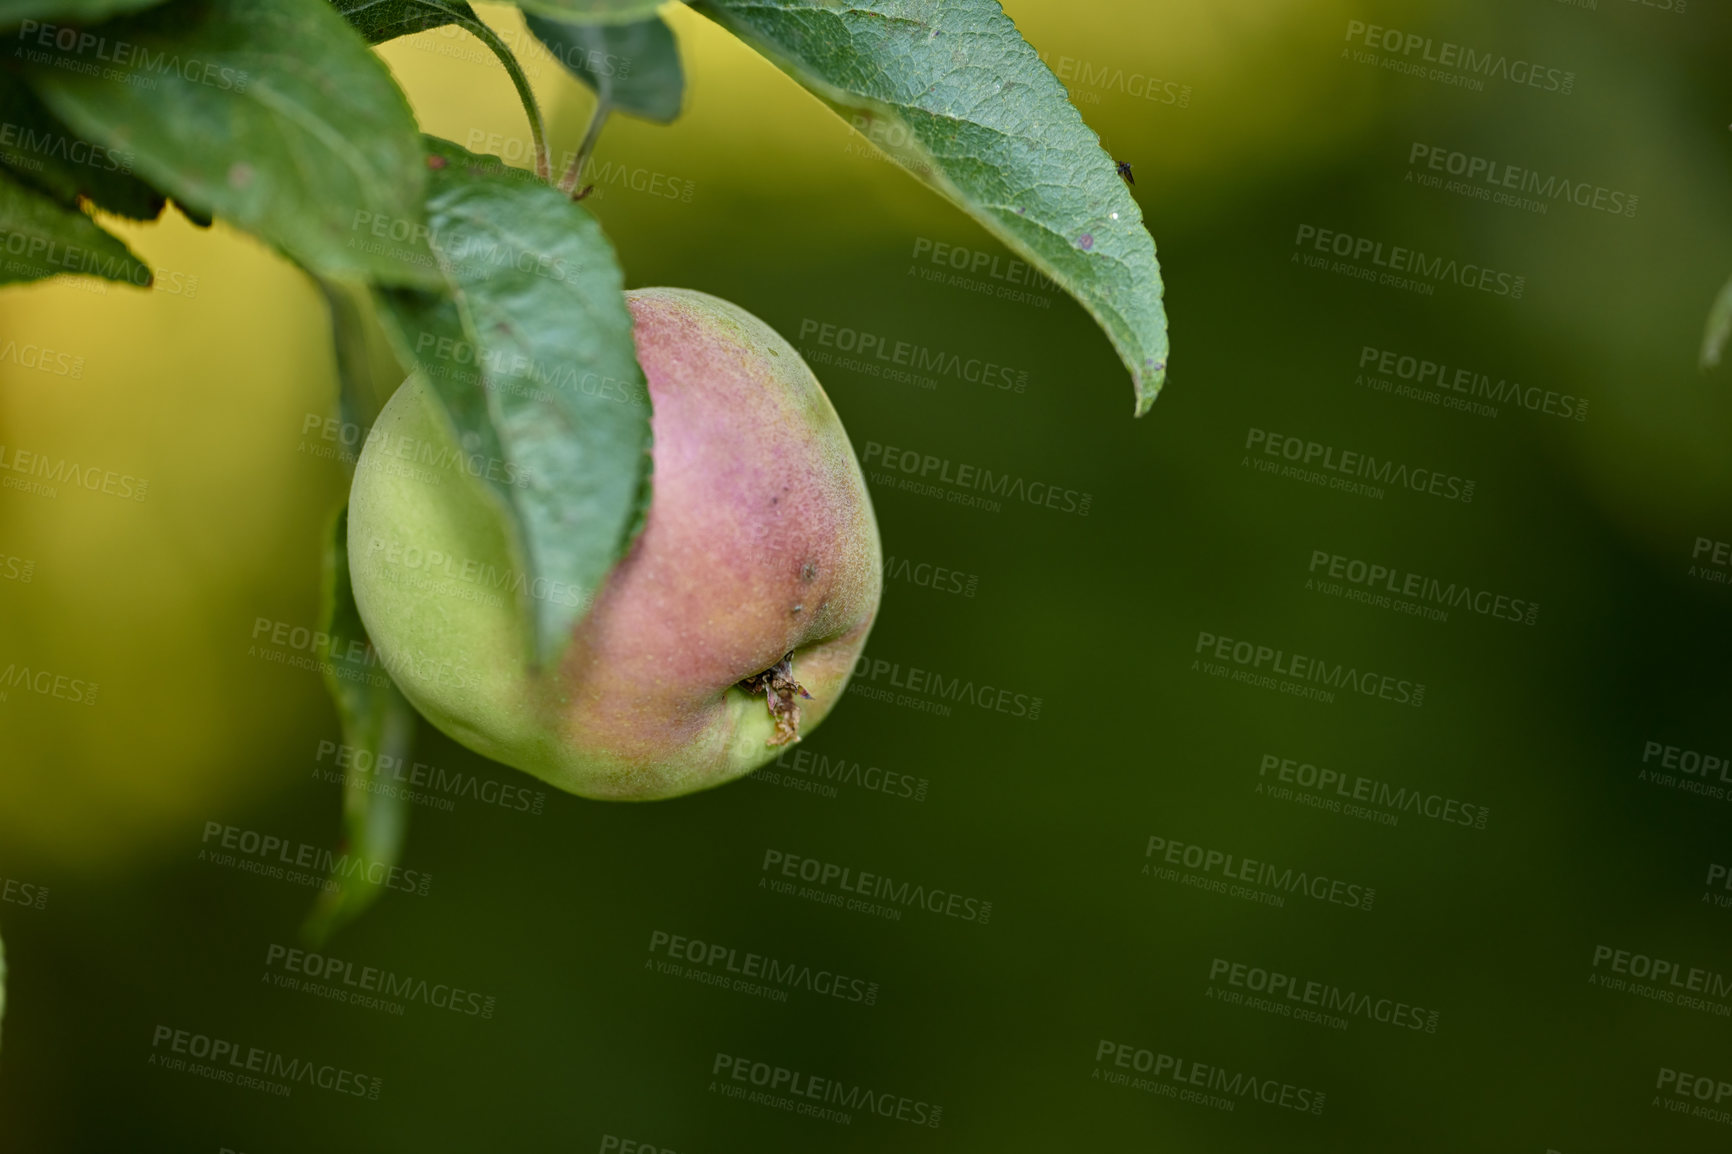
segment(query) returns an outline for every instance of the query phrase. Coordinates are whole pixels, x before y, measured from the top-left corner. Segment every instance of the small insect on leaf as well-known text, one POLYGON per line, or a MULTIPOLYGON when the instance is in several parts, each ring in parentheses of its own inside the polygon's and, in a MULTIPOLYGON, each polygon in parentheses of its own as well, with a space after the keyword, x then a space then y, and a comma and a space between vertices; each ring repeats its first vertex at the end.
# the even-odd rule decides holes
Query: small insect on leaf
POLYGON ((1132 172, 1132 167, 1130 163, 1126 161, 1116 161, 1116 172, 1130 185, 1134 185, 1135 181, 1132 172))

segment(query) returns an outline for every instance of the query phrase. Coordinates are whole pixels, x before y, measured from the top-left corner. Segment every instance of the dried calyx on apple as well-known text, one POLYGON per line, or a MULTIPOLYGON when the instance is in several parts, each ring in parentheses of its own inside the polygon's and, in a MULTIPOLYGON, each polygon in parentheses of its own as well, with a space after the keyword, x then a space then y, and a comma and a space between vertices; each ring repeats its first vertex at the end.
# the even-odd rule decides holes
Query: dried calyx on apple
POLYGON ((768 710, 776 722, 776 731, 769 744, 780 746, 798 741, 801 716, 798 698, 811 699, 812 695, 794 678, 791 665, 792 655, 790 651, 775 666, 739 681, 739 687, 752 694, 764 693, 768 710))

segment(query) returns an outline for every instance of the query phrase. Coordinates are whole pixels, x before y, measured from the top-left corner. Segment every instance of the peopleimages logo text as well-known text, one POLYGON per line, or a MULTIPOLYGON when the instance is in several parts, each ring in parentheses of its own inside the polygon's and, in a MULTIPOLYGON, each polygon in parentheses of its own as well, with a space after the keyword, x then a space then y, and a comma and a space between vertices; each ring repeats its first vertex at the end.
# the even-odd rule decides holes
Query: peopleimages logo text
POLYGON ((1405 1001, 1342 988, 1328 982, 1307 979, 1284 971, 1217 957, 1210 962, 1209 983, 1233 987, 1334 1015, 1344 1028, 1349 1018, 1357 1017, 1372 1022, 1410 1030, 1436 1033, 1440 1011, 1418 1006, 1405 1001))
POLYGON ((1034 481, 972 464, 954 462, 947 458, 869 440, 862 455, 862 465, 870 469, 874 465, 887 474, 900 473, 910 480, 933 487, 935 483, 950 487, 947 491, 959 498, 975 492, 1087 517, 1092 503, 1092 494, 1048 482, 1034 481))
POLYGON ((253 1086, 248 1077, 280 1080, 278 1093, 287 1097, 288 1089, 298 1083, 340 1094, 377 1100, 382 1090, 382 1079, 331 1064, 291 1057, 274 1051, 159 1023, 153 1030, 151 1064, 178 1070, 186 1063, 171 1056, 183 1055, 210 1065, 206 1068, 193 1070, 213 1080, 253 1086))
POLYGON ((1487 806, 1464 802, 1449 796, 1356 774, 1350 775, 1341 771, 1274 754, 1262 754, 1257 776, 1295 787, 1314 795, 1365 803, 1389 810, 1412 813, 1440 822, 1484 830, 1489 813, 1487 806))
POLYGON ((495 1015, 496 997, 445 983, 434 983, 381 968, 271 942, 267 947, 265 963, 267 970, 280 970, 285 974, 343 988, 321 991, 323 996, 339 995, 332 1000, 347 1001, 352 995, 359 1005, 370 995, 415 1002, 461 1015, 489 1019, 495 1015))
POLYGON ((1144 873, 1149 872, 1148 862, 1156 861, 1205 874, 1217 874, 1223 879, 1242 882, 1363 911, 1370 911, 1375 903, 1376 888, 1292 867, 1278 867, 1272 863, 1151 834, 1146 844, 1144 873))
MULTIPOLYGON (((0 444, 0 471, 17 473, 55 484, 71 484, 87 490, 134 501, 143 501, 148 494, 149 482, 145 479, 95 465, 87 466, 63 457, 52 457, 43 453, 0 444)), ((14 478, 6 477, 7 487, 20 487, 12 484, 14 478)), ((47 494, 52 495, 58 491, 48 488, 47 494)))
POLYGON ((771 848, 766 850, 761 865, 762 872, 884 901, 908 908, 922 908, 929 912, 983 925, 989 923, 993 903, 945 889, 907 881, 898 882, 888 876, 771 848))
POLYGON ((1417 707, 1424 703, 1425 684, 1371 670, 1362 671, 1345 663, 1336 663, 1270 646, 1199 630, 1193 652, 1259 672, 1359 693, 1417 707))
POLYGON ((1264 455, 1281 458, 1301 466, 1339 473, 1364 480, 1403 488, 1462 503, 1471 503, 1476 485, 1473 480, 1427 468, 1411 468, 1407 465, 1359 451, 1341 449, 1319 442, 1248 426, 1244 449, 1261 450, 1264 455))
POLYGON ((1408 164, 1423 164, 1431 171, 1463 178, 1472 185, 1482 184, 1492 189, 1543 198, 1541 204, 1563 200, 1576 206, 1628 217, 1636 216, 1639 196, 1582 180, 1573 180, 1555 175, 1543 175, 1536 170, 1466 153, 1443 146, 1416 141, 1410 145, 1408 164))
POLYGON ((826 968, 815 968, 806 964, 781 961, 774 957, 659 929, 652 932, 647 952, 716 971, 764 981, 781 989, 800 990, 844 1001, 869 1005, 876 1004, 879 983, 826 968))
POLYGON ((1366 48, 1487 79, 1501 79, 1517 85, 1568 95, 1573 91, 1576 73, 1490 51, 1484 51, 1449 41, 1438 41, 1428 36, 1352 19, 1347 24, 1345 41, 1362 43, 1366 48))
MULTIPOLYGON (((1108 1066, 1150 1075, 1150 1080, 1165 1079, 1188 1088, 1197 1087, 1212 1094, 1201 1103, 1214 1106, 1213 1095, 1221 1095, 1229 1108, 1239 1100, 1251 1100, 1304 1113, 1322 1114, 1327 1096, 1323 1092, 1248 1073, 1136 1046, 1132 1043, 1103 1038, 1099 1040, 1095 1053, 1097 1080, 1108 1066)), ((1104 1081, 1130 1085, 1138 1089, 1150 1088, 1110 1069, 1104 1081)))
MULTIPOLYGON (((1383 241, 1308 224, 1299 224, 1294 241, 1296 249, 1308 248, 1353 262, 1367 262, 1371 265, 1421 280, 1455 285, 1513 299, 1522 299, 1526 276, 1499 270, 1473 262, 1463 262, 1400 245, 1386 245, 1383 241)), ((1365 275, 1368 280, 1372 274, 1367 269, 1365 275)))
POLYGON ((1021 392, 1026 391, 1029 375, 1027 370, 1018 370, 981 357, 971 357, 825 321, 803 317, 797 339, 802 342, 814 339, 821 346, 918 372, 948 376, 961 381, 1006 391, 1021 392))
POLYGON ((1314 575, 1322 575, 1360 587, 1373 595, 1379 592, 1412 599, 1425 605, 1462 609, 1494 619, 1530 625, 1535 624, 1539 607, 1536 601, 1517 598, 1485 588, 1477 588, 1466 582, 1446 584, 1439 579, 1391 566, 1366 561, 1321 549, 1313 549, 1307 571, 1314 575))
POLYGON ((287 867, 318 871, 328 876, 352 880, 357 878, 384 888, 426 896, 431 882, 431 874, 303 842, 292 842, 284 838, 210 820, 205 822, 201 843, 209 847, 214 839, 221 849, 238 852, 276 869, 287 867))
POLYGON ((867 1085, 809 1074, 764 1061, 718 1052, 712 1066, 712 1078, 727 1078, 762 1088, 772 1094, 783 1094, 848 1110, 858 1110, 916 1125, 937 1128, 941 1123, 943 1108, 910 1096, 875 1090, 867 1085))
POLYGON ((46 64, 80 74, 137 84, 145 88, 154 88, 159 78, 170 77, 235 93, 246 93, 250 73, 196 57, 182 58, 179 53, 163 49, 153 50, 149 44, 109 39, 83 28, 27 19, 20 21, 16 36, 20 44, 13 53, 38 64, 46 64), (58 53, 84 58, 78 62, 58 53))
POLYGON ((1437 391, 1453 393, 1503 404, 1514 404, 1528 410, 1577 421, 1585 421, 1589 403, 1586 398, 1524 384, 1501 377, 1495 380, 1487 373, 1393 350, 1362 345, 1357 366, 1362 370, 1370 370, 1437 391))

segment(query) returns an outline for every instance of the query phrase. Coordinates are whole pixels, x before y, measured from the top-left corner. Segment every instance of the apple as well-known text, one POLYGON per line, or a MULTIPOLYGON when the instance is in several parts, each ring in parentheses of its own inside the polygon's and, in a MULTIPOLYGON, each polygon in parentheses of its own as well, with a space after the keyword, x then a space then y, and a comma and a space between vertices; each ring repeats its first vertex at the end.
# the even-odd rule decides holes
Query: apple
POLYGON ((727 301, 687 289, 651 288, 628 292, 636 348, 653 404, 653 496, 643 531, 597 591, 558 662, 538 671, 530 661, 524 596, 578 596, 569 586, 537 587, 520 579, 496 501, 462 466, 453 429, 421 377, 410 377, 385 406, 360 456, 350 496, 348 542, 355 602, 382 663, 421 714, 459 743, 574 794, 599 799, 652 800, 712 787, 748 774, 823 720, 841 697, 874 621, 882 589, 881 545, 864 477, 841 422, 817 380, 792 346, 762 321, 727 301))

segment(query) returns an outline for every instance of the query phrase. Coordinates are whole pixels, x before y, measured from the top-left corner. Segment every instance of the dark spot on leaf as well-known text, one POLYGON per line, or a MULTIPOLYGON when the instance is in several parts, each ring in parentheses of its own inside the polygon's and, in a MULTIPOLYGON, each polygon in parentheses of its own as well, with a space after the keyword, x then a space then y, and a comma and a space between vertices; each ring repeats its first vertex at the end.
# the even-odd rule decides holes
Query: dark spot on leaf
POLYGON ((1094 239, 1091 233, 1085 233, 1080 236, 1077 241, 1077 246, 1084 251, 1090 251, 1094 243, 1094 239))
POLYGON ((808 562, 802 566, 800 573, 801 580, 808 583, 814 580, 817 574, 817 568, 816 563, 808 562))
POLYGON ((429 155, 426 159, 427 165, 430 169, 437 170, 445 168, 448 162, 444 157, 437 155, 429 155))

